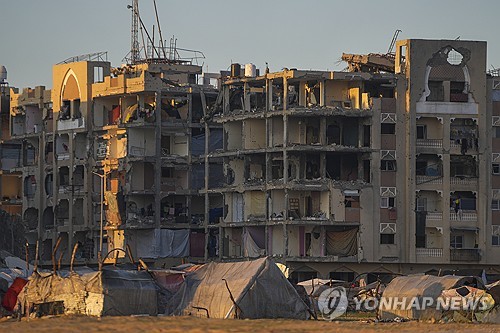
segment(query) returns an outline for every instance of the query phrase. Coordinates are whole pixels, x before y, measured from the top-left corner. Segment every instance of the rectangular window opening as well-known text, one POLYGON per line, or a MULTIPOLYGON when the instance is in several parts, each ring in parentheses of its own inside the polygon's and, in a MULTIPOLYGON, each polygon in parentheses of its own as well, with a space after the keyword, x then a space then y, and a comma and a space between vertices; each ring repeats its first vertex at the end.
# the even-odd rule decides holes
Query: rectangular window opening
POLYGON ((382 123, 381 126, 381 134, 395 134, 395 124, 391 123, 382 123))
POLYGON ((395 244, 395 234, 380 234, 380 244, 395 244))

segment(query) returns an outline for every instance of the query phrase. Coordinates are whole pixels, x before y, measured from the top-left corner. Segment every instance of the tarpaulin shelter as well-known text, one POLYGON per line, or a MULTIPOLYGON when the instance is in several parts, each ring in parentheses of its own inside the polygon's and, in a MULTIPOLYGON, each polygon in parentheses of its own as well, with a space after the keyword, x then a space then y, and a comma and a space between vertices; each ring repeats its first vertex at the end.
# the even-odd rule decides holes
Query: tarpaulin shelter
POLYGON ((62 304, 64 314, 76 314, 96 316, 115 315, 129 315, 140 314, 157 315, 157 288, 149 273, 142 271, 123 270, 110 268, 106 268, 101 271, 71 272, 51 273, 35 272, 29 279, 28 283, 19 295, 19 300, 22 306, 29 307, 47 304, 62 304))
POLYGON ((380 302, 378 313, 381 319, 386 320, 392 320, 397 317, 410 319, 425 320, 433 319, 437 320, 441 319, 444 310, 436 308, 438 296, 439 298, 443 291, 464 286, 470 286, 484 288, 482 281, 477 277, 451 276, 449 275, 440 277, 431 275, 410 275, 397 277, 389 283, 382 294, 382 298, 396 300, 400 301, 406 299, 404 306, 394 306, 393 303, 380 302), (411 306, 407 306, 415 296, 419 304, 423 304, 422 297, 428 297, 433 299, 433 304, 422 308, 411 306))
POLYGON ((190 229, 150 229, 148 230, 142 230, 135 233, 134 237, 130 239, 131 245, 136 248, 136 255, 142 258, 189 257, 190 241, 190 229))
POLYGON ((308 309, 294 288, 271 259, 267 258, 261 258, 256 260, 250 261, 219 263, 212 262, 204 265, 197 270, 185 276, 185 282, 173 297, 167 310, 167 314, 174 315, 191 315, 214 318, 283 318, 304 319, 308 318, 308 309))
POLYGON ((1 304, 5 309, 9 311, 13 311, 15 308, 17 303, 17 299, 19 294, 28 281, 24 279, 19 277, 16 277, 12 284, 8 289, 6 293, 3 295, 1 304))
POLYGON ((296 283, 300 286, 304 287, 307 294, 312 296, 317 297, 325 290, 332 287, 345 285, 348 282, 340 280, 323 279, 315 278, 313 279, 307 280, 296 283))

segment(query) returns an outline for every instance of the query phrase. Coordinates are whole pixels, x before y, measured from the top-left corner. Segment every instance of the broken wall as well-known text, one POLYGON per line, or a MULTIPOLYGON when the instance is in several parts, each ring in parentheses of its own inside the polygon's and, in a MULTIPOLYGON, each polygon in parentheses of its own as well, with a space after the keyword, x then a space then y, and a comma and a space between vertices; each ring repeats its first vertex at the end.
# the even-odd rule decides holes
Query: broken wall
POLYGON ((244 149, 258 149, 266 147, 266 133, 265 120, 248 119, 244 121, 243 129, 244 127, 243 139, 244 137, 244 149))

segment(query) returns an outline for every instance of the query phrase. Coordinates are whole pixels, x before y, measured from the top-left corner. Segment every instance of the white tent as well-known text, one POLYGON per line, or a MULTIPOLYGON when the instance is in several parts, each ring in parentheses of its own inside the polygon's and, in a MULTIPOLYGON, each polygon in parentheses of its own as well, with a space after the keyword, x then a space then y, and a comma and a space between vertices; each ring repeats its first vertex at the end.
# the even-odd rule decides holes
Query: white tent
POLYGON ((167 309, 167 314, 174 315, 190 315, 214 318, 283 318, 304 319, 308 318, 308 308, 302 300, 295 289, 285 277, 275 263, 267 257, 255 260, 248 261, 221 263, 212 262, 185 276, 185 283, 173 297, 167 309))

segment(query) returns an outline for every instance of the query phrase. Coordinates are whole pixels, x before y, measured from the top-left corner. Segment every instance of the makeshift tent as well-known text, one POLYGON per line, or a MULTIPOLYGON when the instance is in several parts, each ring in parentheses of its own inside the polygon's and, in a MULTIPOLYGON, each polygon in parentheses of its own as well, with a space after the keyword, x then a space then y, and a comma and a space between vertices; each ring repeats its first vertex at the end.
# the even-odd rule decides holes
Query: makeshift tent
POLYGON ((484 288, 483 284, 478 277, 448 276, 439 277, 431 275, 411 275, 397 277, 389 283, 382 294, 382 298, 401 301, 405 298, 407 303, 401 306, 394 306, 394 304, 387 302, 380 302, 379 313, 380 318, 384 320, 391 320, 397 317, 410 319, 427 320, 433 319, 437 320, 441 319, 444 309, 440 309, 436 308, 438 299, 444 290, 461 287, 465 285, 484 288), (418 299, 418 304, 423 304, 422 297, 429 297, 433 299, 433 304, 422 309, 415 306, 408 306, 414 297, 418 299))
POLYGON ((37 307, 49 303, 62 303, 64 314, 77 314, 97 316, 112 315, 129 315, 140 314, 157 315, 157 293, 156 286, 149 273, 142 271, 132 271, 107 268, 100 272, 91 271, 55 274, 51 273, 35 272, 29 279, 28 283, 19 295, 19 300, 26 312, 26 305, 37 307))
POLYGON ((307 280, 297 283, 300 286, 304 287, 305 291, 306 291, 307 295, 310 295, 314 297, 318 297, 324 290, 337 286, 341 286, 346 284, 346 281, 339 280, 312 278, 314 279, 307 280))
POLYGON ((239 318, 283 318, 304 319, 308 317, 307 307, 291 284, 283 275, 280 270, 270 258, 263 258, 251 261, 220 263, 212 262, 204 265, 194 272, 185 276, 185 282, 174 296, 167 310, 167 314, 174 315, 190 315, 214 318, 234 318, 237 313, 239 318), (234 303, 230 298, 231 293, 234 298, 234 303))

